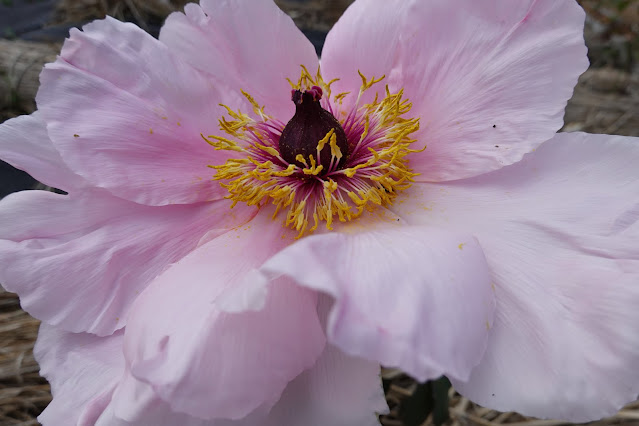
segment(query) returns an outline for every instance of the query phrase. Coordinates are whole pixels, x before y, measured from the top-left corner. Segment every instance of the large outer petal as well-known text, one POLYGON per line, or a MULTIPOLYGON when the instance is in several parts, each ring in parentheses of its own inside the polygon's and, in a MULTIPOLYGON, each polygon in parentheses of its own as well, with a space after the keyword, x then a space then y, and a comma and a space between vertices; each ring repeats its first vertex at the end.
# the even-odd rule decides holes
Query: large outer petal
MULTIPOLYGON (((232 313, 222 312, 216 305, 216 300, 225 290, 260 277, 255 271, 264 261, 290 242, 289 238, 281 238, 292 233, 270 218, 270 211, 261 213, 246 226, 223 235, 200 247, 162 274, 140 297, 132 308, 125 338, 125 356, 133 377, 152 386, 155 392, 176 411, 203 418, 240 419, 261 406, 271 407, 277 400, 289 381, 314 364, 326 343, 316 311, 316 294, 282 279, 272 284, 265 306, 259 311, 232 313)), ((116 415, 126 419, 136 415, 130 395, 122 394, 116 402, 116 415)))
POLYGON ((485 357, 467 382, 454 381, 458 390, 479 404, 505 411, 515 410, 527 415, 585 421, 611 415, 625 403, 635 399, 639 391, 639 244, 639 139, 604 135, 559 134, 519 163, 481 177, 442 184, 415 184, 408 199, 399 202, 395 210, 410 223, 444 227, 472 233, 477 237, 490 265, 497 298, 497 311, 485 357))
POLYGON ((265 112, 285 121, 293 115, 294 108, 290 98, 290 86, 286 78, 297 81, 301 70, 300 65, 305 65, 312 73, 318 68, 318 61, 314 48, 289 17, 280 10, 272 0, 236 0, 232 1, 202 0, 201 7, 192 3, 185 7, 185 14, 177 13, 170 15, 160 33, 160 41, 169 46, 175 53, 194 66, 215 76, 237 90, 242 89, 248 92, 262 105, 266 105, 265 112))
POLYGON ((327 323, 327 334, 330 341, 346 352, 392 366, 397 366, 421 380, 436 378, 443 374, 466 380, 471 370, 480 360, 486 345, 487 327, 492 320, 494 300, 489 280, 489 272, 481 250, 473 238, 459 232, 443 232, 433 228, 406 226, 399 224, 359 233, 332 233, 304 238, 271 258, 260 270, 271 276, 287 275, 301 285, 330 294, 336 300, 327 323))
MULTIPOLYGON (((321 356, 312 368, 304 372, 289 384, 280 399, 266 418, 258 421, 250 416, 240 424, 243 426, 379 426, 377 414, 389 412, 381 384, 380 367, 377 362, 348 355, 333 345, 327 344, 321 356)), ((333 302, 329 296, 320 296, 318 302, 318 312, 324 327, 333 302)))
POLYGON ((344 354, 331 345, 327 345, 316 364, 289 383, 281 398, 265 418, 263 413, 256 412, 239 421, 225 420, 204 420, 171 411, 168 404, 155 397, 150 386, 138 389, 135 399, 143 415, 132 422, 116 417, 112 398, 126 383, 119 381, 125 372, 122 330, 109 337, 99 337, 87 334, 73 334, 42 324, 35 350, 36 357, 41 366, 41 372, 51 383, 54 398, 39 418, 44 426, 270 426, 374 426, 378 424, 375 412, 383 412, 386 406, 380 380, 378 364, 349 356, 344 354))
POLYGON ((141 291, 162 271, 195 248, 203 237, 210 238, 250 219, 255 210, 241 206, 232 211, 227 200, 187 206, 181 205, 157 207, 144 206, 114 197, 106 191, 94 190, 62 195, 44 191, 25 191, 9 195, 0 204, 0 281, 7 290, 19 293, 23 307, 35 317, 70 331, 86 331, 106 336, 125 325, 128 309, 141 291))
POLYGON ((288 385, 277 405, 276 404, 266 419, 260 422, 245 422, 244 426, 380 426, 376 414, 387 411, 380 375, 380 367, 378 363, 345 354, 333 345, 328 344, 322 355, 311 369, 304 372, 288 385))
POLYGON ((523 155, 550 138, 563 125, 563 112, 579 76, 588 66, 583 38, 584 13, 574 0, 431 0, 357 0, 345 13, 328 35, 322 57, 322 70, 326 78, 342 78, 334 87, 334 92, 356 91, 361 83, 357 69, 369 77, 386 75, 391 90, 404 89, 404 93, 413 103, 411 114, 420 118, 421 129, 415 136, 421 145, 429 146, 424 152, 411 156, 411 166, 420 173, 419 180, 438 181, 469 177, 493 170, 520 160, 523 155))
POLYGON ((0 125, 0 158, 13 166, 26 172, 39 181, 53 187, 69 191, 84 184, 84 179, 70 171, 51 142, 47 134, 46 125, 37 111, 35 114, 21 116, 8 120, 0 125))
POLYGON ((38 107, 46 123, 51 140, 71 169, 95 185, 105 188, 120 197, 144 204, 159 205, 205 201, 220 198, 227 192, 209 178, 214 173, 207 165, 223 163, 228 156, 222 151, 216 151, 203 140, 200 135, 217 134, 218 120, 226 111, 217 104, 225 103, 233 107, 240 105, 238 88, 230 89, 212 76, 198 72, 171 53, 167 47, 134 25, 108 18, 85 26, 83 31, 72 29, 57 61, 46 66, 41 75, 41 86, 37 96, 38 107))

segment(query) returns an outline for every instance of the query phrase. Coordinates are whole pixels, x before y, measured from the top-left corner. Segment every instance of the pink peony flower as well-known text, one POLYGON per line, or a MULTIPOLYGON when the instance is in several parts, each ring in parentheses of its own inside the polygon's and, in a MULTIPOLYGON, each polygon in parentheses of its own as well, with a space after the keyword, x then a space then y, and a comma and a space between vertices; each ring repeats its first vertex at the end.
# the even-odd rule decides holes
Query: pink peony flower
POLYGON ((271 0, 205 0, 169 17, 157 41, 135 26, 108 18, 72 31, 57 60, 43 69, 37 112, 0 125, 0 157, 68 195, 32 190, 9 195, 0 204, 0 282, 20 295, 24 309, 43 321, 35 353, 51 384, 54 400, 39 418, 44 425, 253 426, 372 426, 386 407, 379 377, 379 364, 400 367, 421 381, 446 374, 459 392, 485 407, 582 422, 611 414, 639 393, 639 224, 639 142, 634 138, 576 133, 556 134, 577 78, 588 66, 582 35, 584 14, 574 0, 357 0, 329 33, 320 64, 311 45, 271 0))

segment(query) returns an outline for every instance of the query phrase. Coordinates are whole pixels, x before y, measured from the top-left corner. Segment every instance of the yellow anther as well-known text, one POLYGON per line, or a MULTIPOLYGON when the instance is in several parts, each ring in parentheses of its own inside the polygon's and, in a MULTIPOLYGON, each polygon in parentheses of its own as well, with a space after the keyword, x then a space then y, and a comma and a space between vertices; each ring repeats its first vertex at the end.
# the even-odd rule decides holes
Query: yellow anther
POLYGON ((341 150, 337 144, 337 138, 335 134, 334 133, 331 137, 330 144, 331 152, 332 156, 338 159, 338 160, 342 158, 342 154, 341 150))
POLYGON ((275 157, 279 157, 279 153, 275 148, 266 146, 259 144, 256 143, 255 146, 263 151, 264 151, 270 154, 275 157))
POLYGON ((260 106, 255 100, 252 96, 243 90, 241 90, 241 92, 247 99, 252 106, 255 113, 256 114, 263 118, 264 116, 265 118, 264 111, 264 106, 260 106))
POLYGON ((334 129, 332 129, 318 142, 317 147, 317 151, 318 153, 322 151, 327 142, 332 138, 336 138, 334 129))
POLYGON ((369 89, 370 88, 375 84, 381 81, 385 78, 385 75, 378 79, 373 78, 369 81, 367 81, 367 79, 358 69, 358 74, 359 74, 362 80, 362 86, 361 90, 362 92, 369 89))
POLYGON ((308 156, 312 167, 308 168, 308 167, 303 169, 303 173, 306 175, 318 175, 324 168, 322 164, 318 166, 312 154, 308 156))
POLYGON ((324 187, 331 193, 336 191, 338 187, 337 183, 331 179, 330 178, 323 182, 324 187))
POLYGON ((341 102, 345 97, 351 93, 352 92, 342 92, 335 96, 335 98, 334 98, 336 102, 341 103, 341 102))
POLYGON ((273 176, 284 177, 290 176, 295 173, 295 172, 297 168, 295 165, 291 164, 287 167, 287 169, 281 171, 273 172, 273 176))
POLYGON ((307 167, 308 167, 308 163, 307 162, 302 155, 303 154, 298 154, 296 157, 296 161, 297 161, 303 164, 307 167))

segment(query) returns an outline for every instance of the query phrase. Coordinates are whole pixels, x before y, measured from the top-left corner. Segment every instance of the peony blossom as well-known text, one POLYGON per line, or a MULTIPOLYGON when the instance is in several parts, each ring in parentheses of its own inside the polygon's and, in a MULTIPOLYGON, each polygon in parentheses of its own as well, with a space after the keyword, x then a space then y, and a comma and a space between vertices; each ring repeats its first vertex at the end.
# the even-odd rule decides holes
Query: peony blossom
POLYGON ((0 201, 0 283, 20 296, 23 308, 43 322, 34 352, 53 391, 53 401, 38 419, 46 426, 373 426, 386 408, 378 365, 397 366, 421 381, 447 375, 459 392, 485 407, 582 422, 611 414, 639 394, 639 169, 639 140, 627 137, 557 132, 577 78, 588 66, 582 34, 584 13, 574 0, 356 0, 328 35, 320 63, 311 44, 271 0, 202 0, 169 17, 157 41, 136 26, 109 18, 72 30, 57 60, 43 69, 35 114, 10 120, 0 126, 0 157, 65 194, 37 191, 17 192, 0 201))

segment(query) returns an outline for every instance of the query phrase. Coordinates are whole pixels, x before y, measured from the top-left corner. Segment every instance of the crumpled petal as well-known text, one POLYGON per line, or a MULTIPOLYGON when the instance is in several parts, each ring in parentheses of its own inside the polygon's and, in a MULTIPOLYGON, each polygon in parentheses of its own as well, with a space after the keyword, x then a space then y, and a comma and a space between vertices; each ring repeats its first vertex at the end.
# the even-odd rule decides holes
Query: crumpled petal
MULTIPOLYGON (((194 418, 181 414, 171 412, 167 405, 155 398, 149 405, 145 406, 145 417, 133 423, 114 417, 112 399, 125 370, 125 363, 123 352, 124 330, 119 330, 110 336, 100 337, 86 333, 70 333, 43 323, 40 328, 34 351, 35 356, 41 367, 41 373, 51 384, 53 400, 38 418, 43 426, 223 426, 224 425, 194 418)), ((135 397, 137 402, 153 393, 149 387, 135 397)))
POLYGON ((288 426, 374 426, 379 424, 375 412, 385 412, 386 404, 382 390, 378 364, 346 355, 331 345, 327 345, 315 365, 290 382, 279 400, 270 413, 256 412, 241 420, 206 420, 171 411, 169 405, 155 396, 151 387, 136 382, 138 394, 134 395, 136 403, 140 403, 144 416, 131 422, 116 417, 112 398, 117 398, 117 393, 128 384, 120 380, 125 372, 125 362, 123 352, 123 329, 111 336, 103 337, 81 333, 75 334, 42 324, 35 350, 36 357, 41 366, 41 373, 51 382, 54 399, 38 419, 45 426, 288 426))
POLYGON ((456 389, 476 403, 503 411, 517 411, 525 415, 583 422, 611 415, 639 394, 639 335, 636 328, 639 323, 639 223, 639 139, 617 136, 564 133, 556 136, 518 163, 487 175, 445 184, 419 184, 412 187, 403 200, 399 200, 392 208, 408 222, 416 225, 450 227, 475 235, 486 255, 496 292, 497 309, 485 356, 467 381, 452 380, 456 389))
POLYGON ((285 121, 294 114, 294 105, 290 99, 291 87, 286 79, 298 80, 303 64, 314 74, 318 67, 318 58, 312 45, 295 25, 289 16, 285 14, 270 0, 237 0, 233 1, 201 0, 200 5, 188 4, 185 8, 185 14, 175 13, 169 16, 160 33, 160 41, 170 47, 173 52, 198 69, 207 72, 239 90, 240 88, 249 93, 262 105, 266 105, 265 113, 285 121))
POLYGON ((123 332, 119 331, 112 335, 104 338, 84 333, 79 334, 69 333, 42 322, 34 350, 34 355, 40 366, 40 374, 46 378, 51 385, 53 400, 37 419, 45 426, 56 426, 93 425, 110 401, 112 393, 122 373, 124 366, 124 359, 122 355, 123 332))
POLYGON ((369 78, 385 75, 391 91, 404 90, 404 94, 413 104, 410 114, 420 118, 420 131, 412 136, 418 141, 415 145, 428 146, 424 152, 410 156, 411 168, 420 173, 417 179, 424 181, 441 181, 475 176, 514 163, 554 134, 563 124, 564 109, 579 76, 588 66, 583 38, 584 12, 574 0, 499 0, 487 2, 474 0, 357 0, 345 13, 328 35, 322 55, 322 71, 326 79, 341 78, 333 86, 333 93, 349 91, 356 95, 361 82, 358 70, 369 78))
POLYGON ((107 335, 124 326, 129 308, 140 292, 162 271, 197 247, 202 239, 207 240, 249 220, 256 213, 254 208, 239 205, 232 211, 228 200, 186 206, 182 205, 155 207, 144 206, 114 197, 105 191, 88 190, 64 195, 43 191, 25 191, 9 195, 0 202, 0 223, 8 225, 0 227, 0 281, 6 289, 19 294, 22 307, 33 316, 69 331, 85 331, 101 335, 107 335))
POLYGON ((219 134, 218 119, 227 112, 219 103, 250 111, 237 88, 230 89, 212 76, 198 72, 171 53, 167 47, 134 25, 108 18, 85 26, 83 31, 72 29, 57 61, 46 66, 41 75, 41 85, 37 97, 37 103, 52 142, 71 169, 95 186, 105 188, 119 197, 147 205, 181 204, 220 199, 227 191, 209 178, 215 173, 207 165, 223 163, 229 156, 225 152, 214 150, 200 135, 219 134))
POLYGON ((328 340, 347 353, 377 361, 385 365, 399 367, 420 380, 432 379, 445 374, 455 378, 466 379, 483 354, 494 308, 494 299, 487 266, 481 250, 475 239, 462 233, 401 224, 396 226, 389 225, 358 233, 333 233, 306 237, 282 251, 266 262, 260 270, 268 276, 288 276, 299 284, 331 295, 335 300, 327 325, 328 340))
POLYGON ((24 115, 5 121, 0 127, 0 158, 14 167, 26 172, 39 181, 53 187, 67 191, 84 185, 84 179, 70 171, 51 142, 48 136, 46 125, 38 111, 30 115, 24 115))
MULTIPOLYGON (((240 419, 257 409, 274 405, 289 381, 314 364, 324 347, 325 337, 316 312, 317 298, 315 292, 296 286, 283 277, 272 284, 263 310, 235 313, 222 312, 216 305, 216 299, 226 290, 256 277, 255 268, 291 241, 291 232, 272 220, 270 210, 261 213, 248 224, 225 234, 202 246, 177 263, 154 281, 132 307, 125 337, 125 355, 131 375, 139 381, 150 384, 156 393, 175 411, 206 419, 220 418, 240 419)), ((123 394, 115 401, 117 416, 131 420, 137 413, 129 395, 123 394)))

